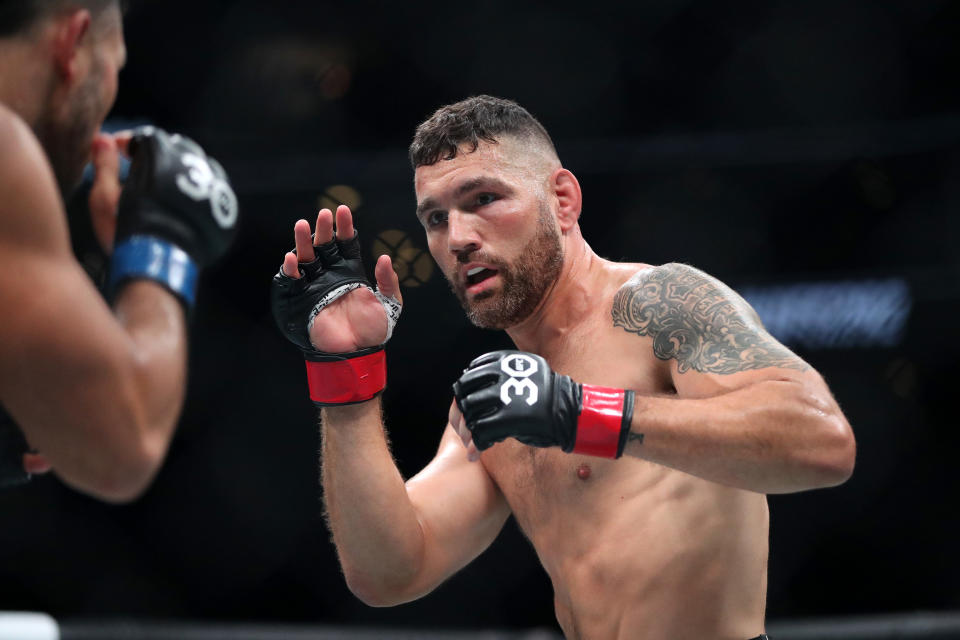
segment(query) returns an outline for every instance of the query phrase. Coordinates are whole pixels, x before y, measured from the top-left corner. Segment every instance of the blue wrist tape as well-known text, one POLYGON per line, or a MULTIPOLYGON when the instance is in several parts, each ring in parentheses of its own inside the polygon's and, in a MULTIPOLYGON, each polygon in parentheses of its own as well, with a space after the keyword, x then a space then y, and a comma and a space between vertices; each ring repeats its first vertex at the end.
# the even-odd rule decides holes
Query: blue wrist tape
POLYGON ((199 269, 187 253, 175 245, 151 236, 135 236, 126 238, 114 248, 111 263, 109 282, 109 291, 115 293, 118 285, 129 279, 149 279, 161 283, 182 299, 191 308, 194 303, 199 269))

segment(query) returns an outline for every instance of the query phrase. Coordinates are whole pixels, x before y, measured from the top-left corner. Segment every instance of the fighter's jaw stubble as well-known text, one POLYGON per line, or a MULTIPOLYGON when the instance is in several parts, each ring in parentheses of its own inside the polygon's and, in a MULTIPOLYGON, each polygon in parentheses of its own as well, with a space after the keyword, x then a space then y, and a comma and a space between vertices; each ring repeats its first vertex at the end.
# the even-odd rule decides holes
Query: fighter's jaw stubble
POLYGON ((99 114, 103 111, 99 93, 99 83, 102 78, 96 74, 103 70, 96 67, 91 75, 66 107, 68 113, 57 115, 55 105, 50 105, 34 126, 34 131, 43 147, 50 162, 63 199, 67 200, 80 184, 84 168, 89 161, 92 142, 99 128, 99 114))
POLYGON ((556 227, 550 223, 550 219, 542 216, 539 221, 537 234, 524 248, 520 255, 523 261, 510 264, 500 261, 494 262, 501 280, 500 289, 488 289, 469 299, 464 284, 447 276, 448 283, 472 324, 481 328, 502 330, 518 324, 531 315, 559 276, 563 262, 562 248, 556 227))

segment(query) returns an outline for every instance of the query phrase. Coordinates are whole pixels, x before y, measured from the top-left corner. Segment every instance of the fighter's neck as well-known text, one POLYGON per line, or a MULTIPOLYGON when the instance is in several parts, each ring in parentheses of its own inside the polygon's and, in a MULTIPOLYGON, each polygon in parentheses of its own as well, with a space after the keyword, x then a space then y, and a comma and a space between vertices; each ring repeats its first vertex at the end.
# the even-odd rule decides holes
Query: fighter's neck
POLYGON ((507 333, 520 350, 529 351, 548 357, 558 349, 573 330, 582 325, 597 309, 605 292, 608 277, 607 262, 594 253, 577 231, 576 237, 567 239, 563 265, 557 279, 531 315, 519 324, 507 329, 507 333))
POLYGON ((16 39, 0 42, 0 101, 19 116, 29 126, 34 129, 40 117, 43 107, 44 92, 49 90, 49 74, 43 65, 35 47, 16 39))

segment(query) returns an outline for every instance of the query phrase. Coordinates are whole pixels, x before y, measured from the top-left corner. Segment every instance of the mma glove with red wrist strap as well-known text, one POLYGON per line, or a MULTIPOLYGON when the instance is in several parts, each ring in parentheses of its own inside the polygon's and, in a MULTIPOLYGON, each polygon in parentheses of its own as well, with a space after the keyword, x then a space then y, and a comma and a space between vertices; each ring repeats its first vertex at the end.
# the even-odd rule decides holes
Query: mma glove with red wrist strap
POLYGON ((453 386, 456 401, 477 448, 483 450, 511 436, 524 444, 540 447, 560 446, 562 451, 617 459, 623 453, 633 414, 634 392, 577 383, 570 378, 552 371, 545 359, 534 354, 517 351, 498 351, 486 354, 474 360, 453 386))
POLYGON ((282 333, 302 350, 305 356, 310 396, 316 406, 331 406, 353 404, 370 400, 386 387, 386 364, 383 344, 346 353, 329 353, 320 351, 313 347, 309 335, 313 321, 323 309, 337 299, 353 290, 363 287, 371 290, 383 306, 386 313, 388 330, 384 344, 390 337, 401 310, 401 303, 374 290, 364 274, 359 239, 357 234, 349 241, 334 240, 315 247, 316 257, 312 262, 299 264, 301 278, 291 278, 281 271, 273 278, 272 293, 272 307, 275 320, 282 333))

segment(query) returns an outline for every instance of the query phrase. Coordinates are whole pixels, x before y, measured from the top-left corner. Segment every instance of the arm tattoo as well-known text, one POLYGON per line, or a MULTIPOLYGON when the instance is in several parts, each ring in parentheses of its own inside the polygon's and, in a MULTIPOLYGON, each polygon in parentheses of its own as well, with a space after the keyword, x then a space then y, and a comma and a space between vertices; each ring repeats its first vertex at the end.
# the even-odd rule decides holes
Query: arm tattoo
POLYGON ((809 367, 802 360, 774 339, 765 331, 750 306, 733 291, 715 279, 687 265, 668 264, 642 271, 630 279, 615 295, 612 311, 613 325, 629 332, 652 338, 654 354, 661 360, 677 359, 680 374, 692 369, 699 372, 726 375, 748 370, 776 367, 805 370, 809 367))

